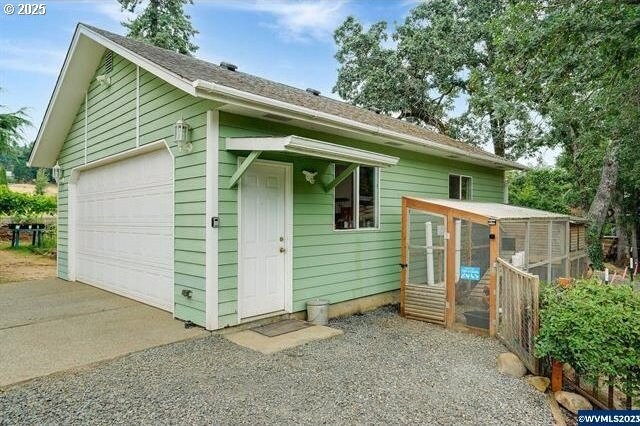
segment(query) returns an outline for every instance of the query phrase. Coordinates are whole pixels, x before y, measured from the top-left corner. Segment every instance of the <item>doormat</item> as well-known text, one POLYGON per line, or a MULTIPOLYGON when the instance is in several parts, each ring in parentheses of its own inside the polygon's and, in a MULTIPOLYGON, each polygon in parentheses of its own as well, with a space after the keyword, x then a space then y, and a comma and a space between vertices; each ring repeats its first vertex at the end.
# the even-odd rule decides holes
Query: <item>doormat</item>
POLYGON ((253 328, 252 330, 258 333, 268 337, 273 337, 289 333, 303 329, 311 326, 312 324, 306 322, 293 319, 288 319, 253 328))

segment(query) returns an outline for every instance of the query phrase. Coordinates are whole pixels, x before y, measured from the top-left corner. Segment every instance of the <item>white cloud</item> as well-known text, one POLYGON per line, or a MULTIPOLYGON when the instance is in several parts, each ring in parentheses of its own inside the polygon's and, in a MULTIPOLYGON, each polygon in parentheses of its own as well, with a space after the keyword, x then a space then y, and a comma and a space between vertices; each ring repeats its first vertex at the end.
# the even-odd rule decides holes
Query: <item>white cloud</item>
POLYGON ((348 14, 347 7, 348 0, 303 0, 299 1, 289 0, 252 0, 248 1, 213 1, 212 4, 221 7, 264 13, 273 17, 276 22, 266 22, 261 24, 280 32, 283 37, 296 41, 323 40, 330 39, 334 31, 348 14))
POLYGON ((65 55, 65 51, 58 48, 51 48, 43 47, 43 42, 28 42, 24 41, 18 42, 1 41, 0 44, 0 69, 45 74, 57 75, 62 65, 65 55))

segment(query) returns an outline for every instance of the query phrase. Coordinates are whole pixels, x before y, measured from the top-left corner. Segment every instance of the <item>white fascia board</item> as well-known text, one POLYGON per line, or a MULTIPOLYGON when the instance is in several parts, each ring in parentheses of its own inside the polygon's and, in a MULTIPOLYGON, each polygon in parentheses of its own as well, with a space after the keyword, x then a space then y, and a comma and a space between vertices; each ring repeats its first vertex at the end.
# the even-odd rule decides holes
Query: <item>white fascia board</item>
POLYGON ((247 106, 268 112, 276 110, 278 114, 294 119, 316 122, 322 122, 331 127, 384 137, 390 140, 421 147, 426 147, 443 153, 460 155, 462 158, 458 161, 464 161, 463 157, 470 157, 492 165, 499 165, 510 169, 527 170, 528 167, 513 161, 472 152, 438 143, 430 140, 408 135, 334 115, 318 111, 246 92, 199 79, 193 82, 193 86, 196 88, 198 96, 205 97, 227 103, 247 106), (208 92, 215 96, 207 96, 208 92))
POLYGON ((255 151, 273 151, 290 153, 349 163, 353 163, 370 166, 379 167, 386 167, 398 164, 399 158, 364 150, 344 146, 322 141, 291 135, 284 137, 259 137, 237 138, 230 137, 226 139, 226 148, 230 150, 255 151))

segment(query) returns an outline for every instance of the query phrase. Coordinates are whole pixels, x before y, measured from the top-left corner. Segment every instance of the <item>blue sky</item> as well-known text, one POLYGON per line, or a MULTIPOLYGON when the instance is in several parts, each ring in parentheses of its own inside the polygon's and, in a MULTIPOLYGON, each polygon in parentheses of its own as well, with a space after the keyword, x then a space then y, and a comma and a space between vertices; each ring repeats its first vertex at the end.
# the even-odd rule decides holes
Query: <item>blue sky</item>
MULTIPOLYGON (((200 46, 195 56, 216 63, 223 60, 237 64, 242 71, 302 88, 313 87, 330 96, 336 77, 337 62, 334 58, 335 46, 331 33, 348 15, 353 15, 366 25, 382 20, 392 23, 403 21, 416 0, 383 1, 378 0, 195 0, 195 4, 186 8, 199 32, 194 41, 200 46)), ((26 131, 27 140, 34 139, 63 61, 76 24, 82 22, 122 34, 126 31, 119 23, 131 16, 121 10, 116 0, 39 0, 46 5, 46 16, 24 16, 0 14, 0 105, 6 105, 11 111, 26 106, 35 126, 26 131)), ((10 3, 16 5, 19 0, 0 0, 3 5, 10 3)), ((462 110, 465 104, 461 101, 456 109, 462 110)))

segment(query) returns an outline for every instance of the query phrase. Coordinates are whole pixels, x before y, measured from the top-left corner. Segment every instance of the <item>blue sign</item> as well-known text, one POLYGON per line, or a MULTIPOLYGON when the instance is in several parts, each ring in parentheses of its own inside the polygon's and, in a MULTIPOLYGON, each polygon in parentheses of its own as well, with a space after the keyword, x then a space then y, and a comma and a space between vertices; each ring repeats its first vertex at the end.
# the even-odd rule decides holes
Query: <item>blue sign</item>
POLYGON ((460 269, 460 279, 466 280, 479 281, 481 278, 481 271, 480 267, 468 266, 461 266, 460 269))

